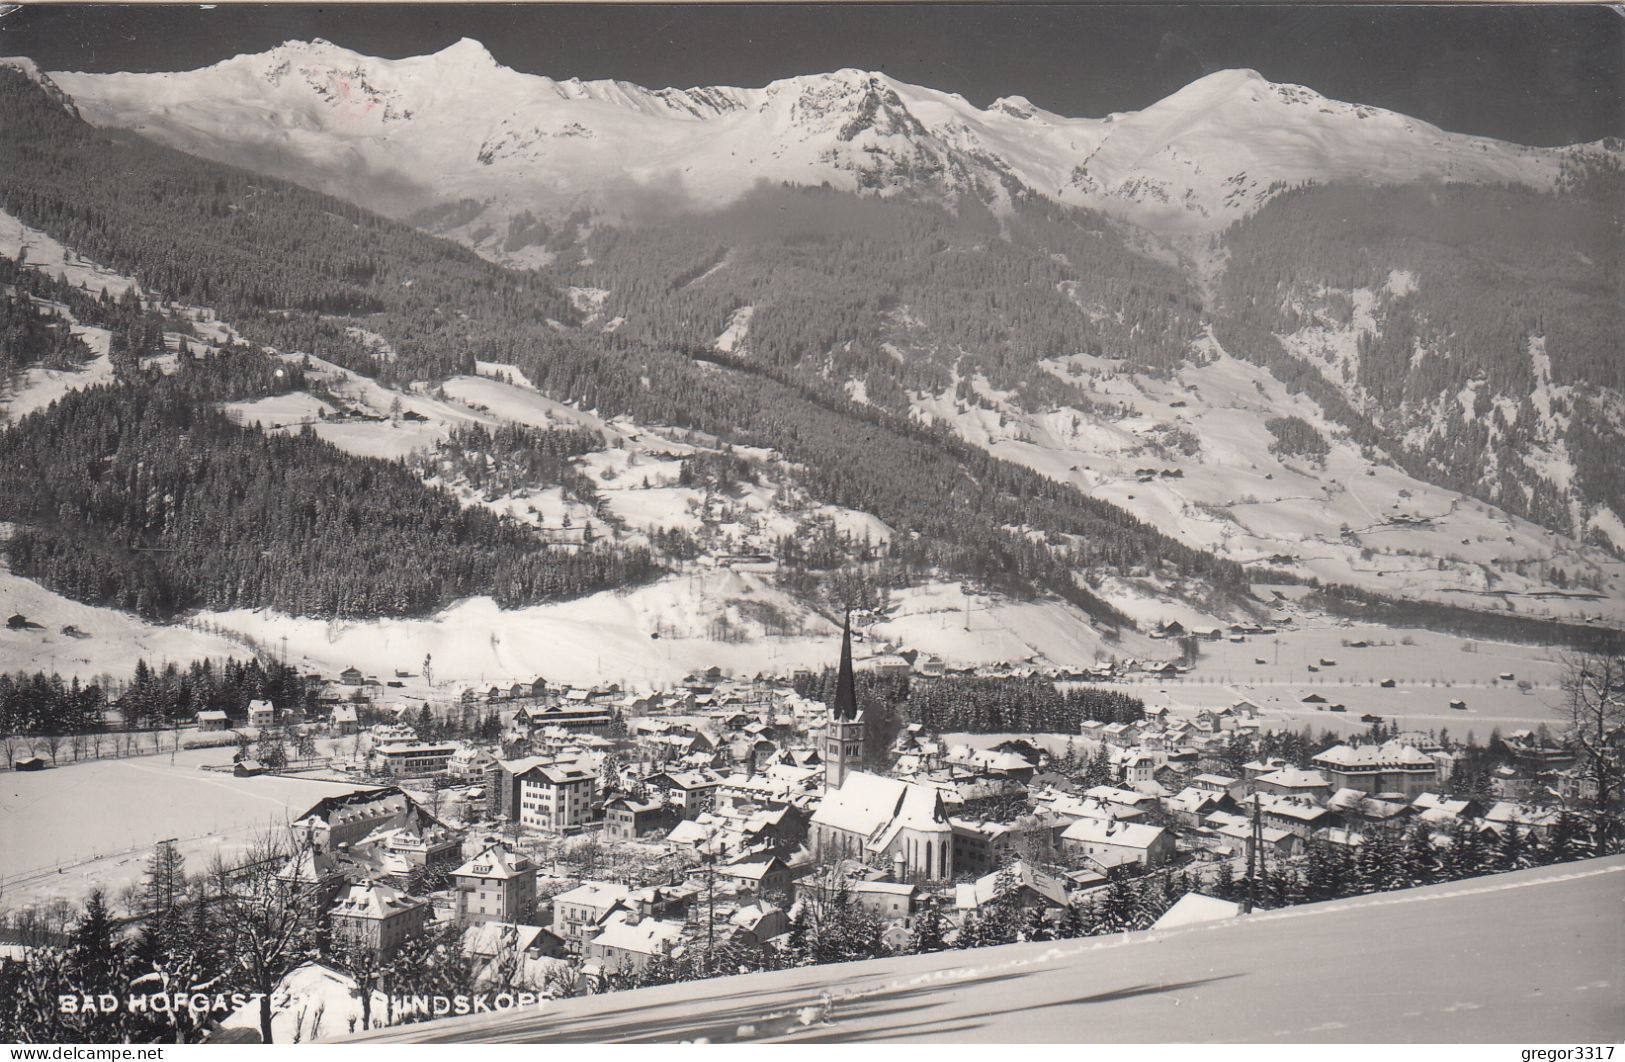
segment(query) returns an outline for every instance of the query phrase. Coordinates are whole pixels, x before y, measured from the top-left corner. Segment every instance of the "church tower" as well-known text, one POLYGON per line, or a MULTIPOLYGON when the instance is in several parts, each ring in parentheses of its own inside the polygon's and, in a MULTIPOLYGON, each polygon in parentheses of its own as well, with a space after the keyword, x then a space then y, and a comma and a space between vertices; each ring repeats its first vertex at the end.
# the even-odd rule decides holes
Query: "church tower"
POLYGON ((859 767, 863 759, 864 725, 856 700, 852 658, 850 616, 849 611, 845 619, 836 691, 826 724, 822 756, 824 761, 826 790, 839 789, 847 776, 859 767))

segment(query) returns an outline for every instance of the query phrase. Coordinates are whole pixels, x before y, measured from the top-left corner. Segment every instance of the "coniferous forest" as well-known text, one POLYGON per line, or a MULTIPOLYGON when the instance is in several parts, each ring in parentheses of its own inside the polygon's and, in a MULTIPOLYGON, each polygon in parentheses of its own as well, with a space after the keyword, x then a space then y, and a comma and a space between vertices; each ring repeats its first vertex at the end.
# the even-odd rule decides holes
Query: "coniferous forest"
MULTIPOLYGON (((172 299, 211 306, 247 338, 279 349, 312 352, 358 372, 396 383, 470 371, 476 357, 514 364, 548 394, 604 413, 693 429, 777 450, 803 467, 806 488, 828 503, 869 512, 901 531, 908 562, 975 577, 1018 592, 1049 589, 1110 620, 1116 615, 1073 576, 1091 567, 1169 564, 1222 585, 1240 583, 1240 567, 1184 546, 1122 510, 883 409, 855 407, 823 374, 769 364, 718 368, 665 345, 677 336, 561 331, 547 322, 576 319, 557 285, 541 274, 503 269, 460 248, 318 193, 162 148, 133 135, 92 129, 16 71, 0 71, 0 150, 15 162, 0 178, 0 207, 172 299), (347 329, 359 323, 386 339, 397 357, 381 360, 347 329)), ((139 566, 143 573, 108 585, 89 558, 133 545, 125 533, 180 533, 119 509, 81 527, 62 522, 21 541, 22 563, 72 594, 145 605, 157 612, 208 601, 360 615, 423 611, 482 584, 507 604, 615 581, 609 572, 636 571, 642 561, 575 560, 569 577, 543 576, 537 550, 505 563, 473 560, 504 532, 428 565, 424 579, 394 586, 400 566, 354 560, 334 570, 350 573, 319 591, 278 565, 312 566, 313 554, 262 561, 246 541, 234 556, 253 572, 183 575, 161 559, 139 566)), ((58 410, 32 431, 68 435, 84 430, 58 410)), ((39 521, 39 506, 0 513, 39 521)), ((1178 297, 1158 295, 1152 301, 1176 313, 1178 297)), ((1101 242, 1079 230, 1084 246, 1101 242)))
POLYGON ((1292 388, 1306 391, 1361 442, 1382 445, 1412 474, 1479 497, 1554 529, 1584 534, 1547 471, 1524 462, 1531 448, 1553 436, 1566 444, 1581 495, 1618 511, 1625 506, 1625 475, 1613 452, 1617 413, 1599 400, 1598 387, 1625 393, 1625 303, 1617 289, 1625 232, 1620 173, 1605 170, 1571 175, 1565 195, 1516 188, 1464 185, 1377 187, 1343 184, 1289 190, 1229 230, 1217 333, 1230 352, 1258 360, 1292 388), (1370 319, 1357 333, 1358 369, 1353 373, 1288 354, 1277 337, 1308 327, 1353 327, 1356 291, 1370 293, 1370 319))
POLYGON ((0 510, 22 525, 11 537, 12 568, 74 598, 161 618, 186 610, 272 606, 292 614, 353 617, 420 615, 472 594, 491 593, 504 608, 582 594, 642 579, 651 569, 644 550, 548 549, 528 530, 427 486, 401 463, 347 456, 310 433, 271 436, 239 426, 210 406, 189 400, 179 384, 160 379, 134 385, 107 386, 70 394, 49 410, 30 415, 0 437, 0 510))

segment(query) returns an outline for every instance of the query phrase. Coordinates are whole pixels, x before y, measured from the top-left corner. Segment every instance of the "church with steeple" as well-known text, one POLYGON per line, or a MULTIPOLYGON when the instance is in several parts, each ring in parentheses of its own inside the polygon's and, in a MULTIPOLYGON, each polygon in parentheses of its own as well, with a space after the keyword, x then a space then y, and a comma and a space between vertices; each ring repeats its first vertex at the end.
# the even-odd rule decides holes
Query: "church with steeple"
POLYGON ((865 721, 857 702, 852 657, 850 613, 844 625, 836 689, 826 722, 822 746, 826 786, 823 798, 810 821, 810 838, 816 858, 833 860, 848 859, 887 869, 898 882, 951 879, 953 871, 952 828, 940 791, 933 786, 861 771, 864 752, 865 721))
POLYGON ((864 724, 856 699, 852 656, 850 611, 844 623, 836 693, 827 718, 822 754, 825 766, 825 790, 838 790, 849 774, 861 764, 863 758, 864 724))

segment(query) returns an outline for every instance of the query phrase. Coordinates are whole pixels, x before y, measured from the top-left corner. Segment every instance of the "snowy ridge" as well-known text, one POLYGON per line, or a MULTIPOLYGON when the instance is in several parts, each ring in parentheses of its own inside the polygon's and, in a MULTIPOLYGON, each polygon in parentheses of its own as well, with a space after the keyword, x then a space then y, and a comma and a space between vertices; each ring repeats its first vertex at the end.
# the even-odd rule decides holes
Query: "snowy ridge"
POLYGON ((1272 84, 1251 70, 1212 73, 1142 111, 1089 119, 1056 115, 1014 95, 978 109, 961 96, 854 69, 782 79, 760 88, 714 87, 648 89, 625 81, 556 80, 503 67, 477 42, 465 39, 432 55, 393 60, 368 57, 324 41, 293 42, 184 73, 50 74, 95 124, 130 128, 192 153, 277 174, 397 214, 471 199, 482 212, 475 225, 459 224, 452 233, 496 258, 510 254, 491 233, 504 231, 506 219, 528 210, 544 217, 584 207, 612 215, 650 208, 703 208, 731 202, 762 181, 820 184, 883 195, 975 196, 998 207, 1021 193, 1105 210, 1163 233, 1215 232, 1293 184, 1348 178, 1390 183, 1426 179, 1554 186, 1568 157, 1616 152, 1598 145, 1546 150, 1450 133, 1391 111, 1330 100, 1302 86, 1272 84))

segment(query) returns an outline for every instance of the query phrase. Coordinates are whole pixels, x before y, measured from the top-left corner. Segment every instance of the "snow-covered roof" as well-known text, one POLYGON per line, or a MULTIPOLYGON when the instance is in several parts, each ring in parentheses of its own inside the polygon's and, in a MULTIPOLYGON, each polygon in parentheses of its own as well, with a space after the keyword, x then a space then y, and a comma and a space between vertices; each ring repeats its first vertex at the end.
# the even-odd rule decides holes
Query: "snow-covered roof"
POLYGON ((589 942, 596 946, 647 955, 665 954, 674 946, 682 941, 684 927, 682 923, 646 918, 632 920, 637 917, 627 912, 617 912, 605 920, 600 933, 589 942))
POLYGON ((956 892, 956 905, 962 909, 983 907, 998 898, 1001 878, 1015 887, 1027 886, 1055 906, 1064 906, 1068 901, 1068 891, 1064 880, 1038 870, 1024 860, 1018 860, 1007 868, 987 874, 972 883, 958 885, 956 892))
POLYGON ((469 926, 462 936, 463 955, 468 956, 493 956, 508 950, 521 954, 530 949, 543 934, 550 932, 545 927, 533 925, 492 921, 469 926))
POLYGON ((632 891, 628 885, 612 882, 587 881, 575 888, 554 896, 553 901, 556 905, 560 903, 568 903, 597 908, 606 908, 626 899, 632 891))
MULTIPOLYGON (((348 975, 313 961, 297 967, 280 980, 271 994, 272 1033, 277 1043, 307 1042, 342 1035, 362 1028, 363 1009, 357 982, 348 975)), ((259 1001, 252 999, 221 1021, 222 1028, 260 1031, 259 1001)), ((370 1010, 374 1025, 387 1025, 388 1008, 386 995, 381 991, 373 991, 370 1010)))
POLYGON ((1323 788, 1328 785, 1327 779, 1320 772, 1292 767, 1285 767, 1262 776, 1257 780, 1261 783, 1269 783, 1283 787, 1296 789, 1323 788))
POLYGON ((1238 916, 1242 912, 1240 904, 1193 892, 1188 892, 1173 904, 1153 925, 1152 929, 1169 929, 1224 920, 1238 916))
POLYGON ((1062 834, 1063 840, 1086 843, 1097 843, 1148 850, 1164 833, 1163 828, 1147 824, 1118 822, 1085 818, 1076 820, 1062 834))
POLYGON ((342 916, 375 919, 385 919, 423 905, 428 901, 420 900, 390 886, 382 884, 352 885, 340 897, 330 913, 342 916))
POLYGON ((491 845, 451 873, 458 877, 475 877, 489 879, 511 879, 532 871, 534 867, 528 858, 511 852, 503 845, 491 845))
POLYGON ((1381 745, 1338 745, 1324 751, 1313 758, 1314 762, 1333 767, 1357 769, 1411 768, 1436 768, 1436 761, 1412 747, 1394 742, 1389 742, 1381 745))

